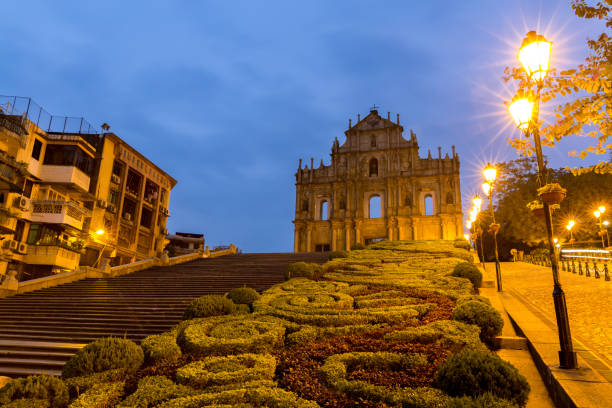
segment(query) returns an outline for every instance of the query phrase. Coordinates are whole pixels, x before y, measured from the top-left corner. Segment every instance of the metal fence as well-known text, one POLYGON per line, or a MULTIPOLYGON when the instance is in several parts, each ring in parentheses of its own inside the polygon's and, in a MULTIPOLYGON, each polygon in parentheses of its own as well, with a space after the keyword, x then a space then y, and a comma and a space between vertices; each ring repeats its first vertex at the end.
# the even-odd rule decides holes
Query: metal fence
MULTIPOLYGON (((605 281, 610 281, 610 269, 612 269, 612 251, 601 249, 579 248, 564 248, 560 250, 559 261, 562 271, 566 271, 587 277, 593 277, 598 279, 603 276, 605 281)), ((548 255, 526 255, 523 261, 546 267, 552 266, 548 255)))
POLYGON ((29 97, 10 96, 0 95, 0 112, 8 115, 19 116, 24 120, 26 119, 35 124, 41 129, 47 132, 83 134, 96 134, 100 132, 82 117, 73 117, 52 115, 29 97))

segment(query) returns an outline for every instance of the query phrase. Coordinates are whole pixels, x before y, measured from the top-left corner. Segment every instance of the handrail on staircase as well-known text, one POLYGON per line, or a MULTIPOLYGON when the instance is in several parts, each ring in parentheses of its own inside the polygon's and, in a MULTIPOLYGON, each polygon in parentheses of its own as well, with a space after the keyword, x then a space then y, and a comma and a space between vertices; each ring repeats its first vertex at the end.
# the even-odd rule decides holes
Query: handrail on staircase
POLYGON ((95 268, 87 266, 82 266, 78 269, 53 275, 20 282, 16 278, 16 271, 8 271, 6 278, 0 282, 0 298, 64 284, 87 278, 99 278, 120 276, 157 266, 171 266, 203 258, 214 258, 222 256, 237 254, 237 247, 232 243, 229 249, 214 251, 210 251, 208 247, 203 251, 197 251, 193 253, 174 257, 168 257, 166 253, 160 258, 148 258, 131 263, 112 267, 107 263, 100 268, 95 268))

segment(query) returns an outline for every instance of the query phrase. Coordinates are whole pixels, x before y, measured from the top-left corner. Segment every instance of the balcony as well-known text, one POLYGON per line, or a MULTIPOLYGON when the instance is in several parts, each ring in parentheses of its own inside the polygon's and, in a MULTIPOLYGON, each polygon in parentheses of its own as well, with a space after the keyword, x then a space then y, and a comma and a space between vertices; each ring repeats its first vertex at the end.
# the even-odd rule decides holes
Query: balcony
POLYGON ((39 177, 43 182, 58 183, 69 185, 81 191, 88 192, 90 183, 90 177, 85 173, 75 166, 65 165, 58 165, 42 164, 39 177))
POLYGON ((82 230, 85 216, 90 216, 90 211, 71 202, 59 201, 33 201, 31 214, 27 217, 32 222, 48 223, 69 225, 79 230, 82 230))
POLYGON ((24 120, 21 116, 17 115, 8 115, 0 113, 0 130, 9 137, 15 140, 23 148, 25 148, 27 144, 27 133, 26 129, 24 125, 24 120))
POLYGON ((24 176, 27 172, 27 166, 25 163, 17 162, 14 157, 9 155, 4 152, 0 151, 0 183, 8 185, 9 190, 13 192, 21 192, 24 181, 24 176))
POLYGON ((17 219, 14 214, 11 213, 9 209, 0 206, 0 234, 13 233, 15 230, 17 219))
POLYGON ((58 243, 55 245, 28 245, 27 251, 23 258, 23 262, 27 264, 44 265, 52 265, 71 270, 77 269, 79 264, 81 254, 80 251, 74 248, 68 249, 68 245, 58 243))

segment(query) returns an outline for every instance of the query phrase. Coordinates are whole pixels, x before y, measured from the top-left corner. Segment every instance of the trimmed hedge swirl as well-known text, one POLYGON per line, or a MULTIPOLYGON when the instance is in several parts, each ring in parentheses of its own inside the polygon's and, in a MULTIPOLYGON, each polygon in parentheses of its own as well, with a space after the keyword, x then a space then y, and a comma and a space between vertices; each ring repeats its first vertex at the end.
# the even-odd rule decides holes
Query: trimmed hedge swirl
POLYGON ((240 388, 242 382, 254 382, 261 385, 262 381, 267 381, 268 386, 274 386, 273 379, 276 366, 276 361, 274 357, 268 354, 255 354, 249 353, 231 356, 217 357, 211 357, 191 363, 178 369, 176 375, 176 379, 178 383, 191 386, 197 388, 204 388, 209 389, 212 387, 220 388, 234 385, 240 388))
POLYGON ((202 356, 216 356, 233 354, 269 352, 278 347, 282 347, 284 343, 285 327, 276 319, 263 316, 239 315, 230 315, 199 320, 185 327, 178 335, 177 342, 184 352, 202 356))

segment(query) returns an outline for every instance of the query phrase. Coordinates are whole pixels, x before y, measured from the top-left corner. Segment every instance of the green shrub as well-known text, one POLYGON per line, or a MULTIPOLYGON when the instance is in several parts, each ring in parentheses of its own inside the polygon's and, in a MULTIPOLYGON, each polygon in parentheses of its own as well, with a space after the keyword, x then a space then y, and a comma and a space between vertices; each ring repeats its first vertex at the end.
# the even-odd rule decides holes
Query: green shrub
POLYGON ((283 346, 284 342, 285 327, 277 319, 267 316, 255 317, 251 315, 234 315, 230 316, 222 316, 203 319, 185 327, 178 335, 177 342, 184 352, 205 356, 226 355, 231 354, 267 352, 283 346))
POLYGON ((350 249, 353 250, 364 250, 366 248, 364 244, 360 243, 356 243, 352 245, 351 245, 350 249))
POLYGON ((199 392, 189 387, 175 384, 169 379, 163 376, 149 376, 139 380, 137 390, 120 403, 116 408, 145 408, 154 407, 163 402, 174 398, 185 397, 197 394, 199 392))
POLYGON ((328 258, 330 260, 332 260, 338 258, 346 258, 348 257, 348 253, 345 251, 333 251, 329 253, 328 258))
POLYGON ((264 387, 258 388, 254 388, 234 390, 216 393, 209 393, 190 397, 174 399, 157 406, 156 408, 176 408, 229 407, 245 407, 294 408, 319 408, 317 403, 299 398, 296 394, 284 390, 280 388, 264 387))
POLYGON ((427 364, 427 358, 423 355, 416 353, 369 352, 353 352, 333 355, 327 358, 324 364, 319 368, 322 377, 329 387, 356 400, 364 399, 382 402, 394 406, 419 407, 444 406, 447 399, 440 391, 428 388, 413 389, 409 388, 399 388, 394 389, 360 380, 348 380, 347 375, 349 368, 358 365, 367 369, 384 370, 393 369, 391 370, 413 369, 427 364))
POLYGON ((61 379, 50 375, 43 374, 30 376, 23 378, 17 378, 13 380, 0 389, 0 404, 8 404, 14 400, 25 399, 16 404, 27 407, 34 402, 26 400, 43 400, 48 401, 48 406, 52 408, 64 408, 67 404, 69 399, 68 388, 61 379))
POLYGON ((504 323, 499 312, 491 306, 479 301, 473 300, 459 304, 452 312, 451 319, 455 320, 480 327, 480 339, 487 345, 492 346, 495 337, 501 333, 504 323))
POLYGON ((300 277, 311 279, 319 279, 322 271, 321 265, 314 263, 300 262, 296 262, 288 265, 284 272, 284 279, 287 280, 300 277))
POLYGON ((479 295, 465 295, 467 296, 463 296, 459 297, 456 301, 457 306, 458 305, 471 301, 477 301, 485 304, 492 307, 491 301, 487 298, 479 295))
POLYGON ((114 407, 119 401, 123 395, 124 391, 124 382, 111 382, 109 383, 102 383, 94 385, 86 392, 80 395, 74 402, 69 405, 69 408, 105 408, 114 407))
POLYGON ((526 404, 530 388, 525 378, 520 374, 516 368, 493 353, 488 351, 464 350, 448 358, 440 367, 435 380, 436 386, 452 396, 466 396, 475 397, 489 392, 498 397, 510 400, 522 407, 526 404))
POLYGON ((486 349, 479 338, 479 334, 480 330, 477 326, 456 321, 444 320, 438 320, 424 326, 410 327, 404 330, 390 332, 384 336, 384 339, 390 341, 402 341, 408 343, 414 343, 427 344, 440 343, 454 351, 459 351, 466 347, 477 349, 486 349))
POLYGON ((149 336, 142 340, 141 347, 143 349, 145 360, 149 363, 174 361, 181 357, 182 354, 180 348, 176 342, 176 335, 171 332, 167 332, 161 334, 149 336))
POLYGON ((236 304, 224 296, 218 295, 205 295, 190 302, 183 314, 183 320, 187 320, 195 318, 200 318, 232 314, 236 312, 236 304))
POLYGON ((76 353, 64 366, 62 372, 62 378, 66 379, 79 376, 88 375, 114 369, 126 369, 127 372, 134 372, 141 366, 144 361, 144 355, 142 349, 130 340, 111 337, 99 339, 87 345, 76 353))
POLYGON ((266 354, 261 355, 257 354, 241 354, 233 356, 211 357, 198 361, 192 363, 178 369, 176 375, 176 382, 198 388, 207 388, 213 386, 225 386, 229 384, 237 384, 238 388, 242 388, 240 383, 259 380, 271 380, 274 376, 276 365, 276 361, 273 356, 266 354))
POLYGON ((486 393, 473 398, 465 396, 450 399, 448 408, 517 408, 519 406, 510 401, 505 399, 499 398, 490 393, 486 393))
POLYGON ((51 403, 47 400, 28 398, 21 398, 23 399, 18 399, 11 402, 7 404, 2 405, 2 408, 49 408, 51 403))
POLYGON ((464 249, 469 251, 472 247, 470 243, 470 242, 463 238, 458 238, 454 240, 453 245, 455 248, 459 248, 464 249))
POLYGON ((474 286, 474 288, 478 288, 481 286, 483 277, 479 269, 473 264, 467 262, 461 263, 455 266, 451 276, 458 277, 466 278, 470 280, 474 286))
POLYGON ((125 369, 112 369, 89 375, 69 378, 64 381, 68 389, 71 397, 75 397, 86 391, 94 385, 104 383, 117 382, 125 379, 127 370, 125 369))
POLYGON ((235 304, 239 304, 250 305, 260 297, 259 293, 254 289, 245 286, 241 288, 235 288, 230 291, 227 297, 232 300, 235 304))

